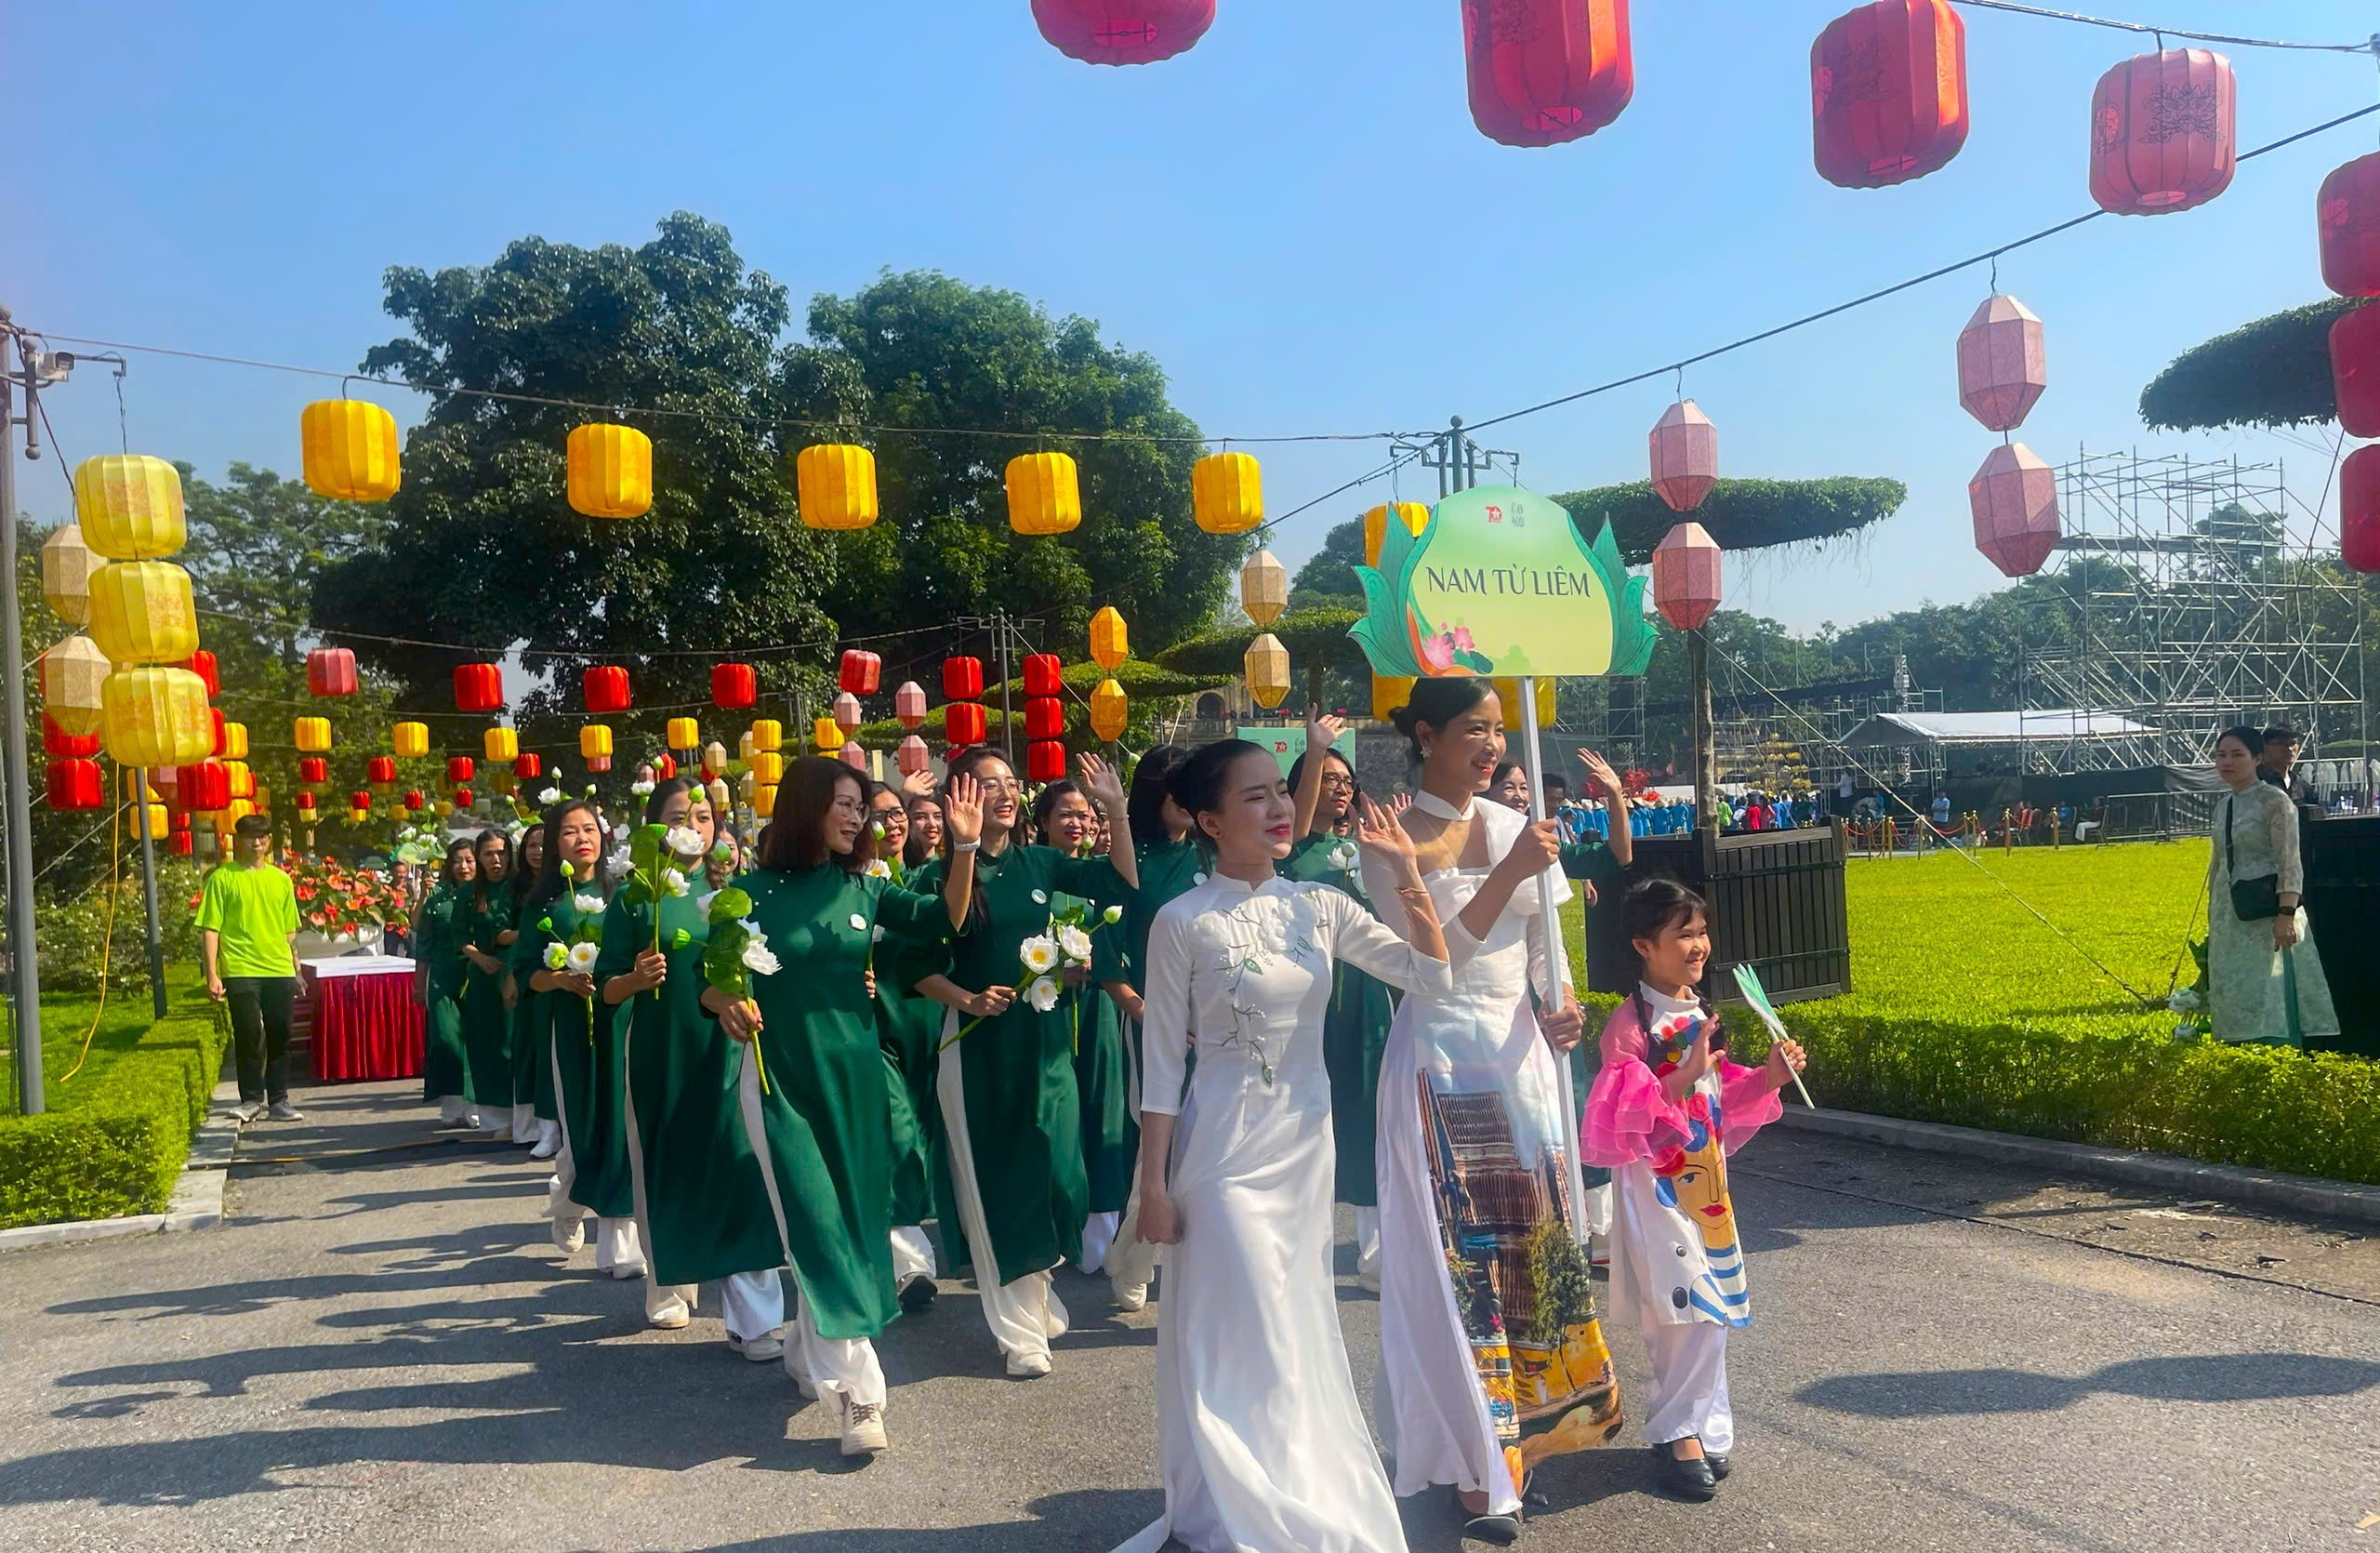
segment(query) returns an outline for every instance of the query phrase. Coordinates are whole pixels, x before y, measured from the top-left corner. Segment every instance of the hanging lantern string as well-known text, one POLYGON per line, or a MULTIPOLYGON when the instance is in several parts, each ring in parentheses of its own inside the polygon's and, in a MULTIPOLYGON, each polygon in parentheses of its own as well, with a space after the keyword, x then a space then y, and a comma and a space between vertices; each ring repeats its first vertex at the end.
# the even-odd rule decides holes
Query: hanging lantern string
MULTIPOLYGON (((932 625, 842 638, 747 646, 719 646, 700 648, 654 647, 634 650, 607 650, 528 646, 522 649, 525 656, 545 656, 591 663, 666 657, 747 657, 834 649, 946 630, 945 626, 932 625)), ((281 617, 198 607, 194 612, 202 616, 280 627, 307 636, 484 655, 507 653, 507 647, 379 634, 324 627, 281 617)))
MULTIPOLYGON (((1676 361, 1643 370, 1595 386, 1466 425, 1466 432, 1476 432, 1500 424, 1632 385, 1760 343, 1980 264, 1995 261, 1998 256, 2038 243, 2113 213, 2099 207, 1989 249, 1676 361)), ((2379 102, 2340 115, 2237 155, 2241 164, 2380 112, 2379 102)))
POLYGON ((2264 39, 2201 32, 2104 18, 2017 3, 2014 0, 1951 0, 1952 4, 1971 8, 1994 10, 2158 36, 2161 52, 2164 34, 2203 42, 2241 46, 2343 53, 2367 53, 2374 50, 2373 42, 2325 44, 2264 39))

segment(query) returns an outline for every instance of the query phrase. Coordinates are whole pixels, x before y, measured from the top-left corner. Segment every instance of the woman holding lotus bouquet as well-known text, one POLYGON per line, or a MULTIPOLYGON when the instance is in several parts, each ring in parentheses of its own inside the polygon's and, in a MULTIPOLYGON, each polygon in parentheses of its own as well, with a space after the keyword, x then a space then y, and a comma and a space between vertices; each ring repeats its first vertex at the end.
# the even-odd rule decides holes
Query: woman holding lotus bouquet
POLYGON ((846 1456, 884 1450, 885 1380, 871 1344, 896 1311, 892 1246, 892 1144, 885 1122, 894 1086, 879 1042, 877 1011, 865 984, 879 949, 898 941, 943 945, 968 913, 982 808, 972 782, 962 775, 952 782, 946 810, 956 850, 940 897, 914 894, 872 869, 876 844, 861 776, 840 761, 811 755, 787 770, 757 870, 714 896, 701 1005, 744 1050, 734 1089, 747 1144, 757 1160, 782 1258, 791 1268, 800 1301, 785 1344, 785 1367, 804 1393, 835 1406, 846 1456))
MULTIPOLYGON (((870 968, 875 976, 879 1040, 887 1069, 892 1162, 892 1252, 895 1284, 904 1311, 922 1310, 936 1295, 937 1263, 923 1222, 937 1215, 932 1198, 940 1123, 933 1085, 944 1015, 943 1005, 916 992, 916 980, 939 970, 947 959, 946 934, 929 944, 886 943, 870 968)), ((915 864, 906 858, 910 827, 903 792, 877 781, 868 784, 873 854, 865 866, 869 874, 905 883, 915 864)), ((931 803, 937 826, 942 816, 930 775, 919 773, 906 779, 905 789, 919 783, 909 801, 931 803)))
POLYGON ((699 1282, 719 1279, 730 1346, 756 1362, 779 1357, 784 1299, 775 1269, 784 1260, 758 1161, 746 1134, 734 1090, 743 1052, 701 1005, 708 898, 724 881, 724 861, 714 856, 717 825, 702 786, 689 776, 660 782, 647 800, 643 825, 630 833, 630 870, 606 910, 595 973, 602 1008, 622 1010, 625 1024, 626 1132, 636 1221, 647 1260, 646 1311, 653 1325, 673 1329, 687 1326, 699 1282))
MULTIPOLYGON (((937 1081, 953 1201, 963 1244, 944 1226, 946 1262, 972 1263, 986 1319, 1012 1377, 1038 1377, 1051 1370, 1050 1340, 1066 1331, 1067 1314, 1052 1290, 1050 1270, 1079 1249, 1087 1199, 1071 1023, 1060 1004, 1060 983, 1067 956, 1058 939, 1108 930, 1137 877, 1129 823, 1116 825, 1106 859, 1079 858, 1014 841, 1023 821, 1021 783, 998 751, 975 746, 953 758, 945 782, 945 853, 912 881, 919 891, 938 893, 958 857, 975 856, 974 899, 952 948, 947 973, 925 976, 917 988, 947 1008, 937 1081), (952 803, 964 778, 980 788, 981 840, 960 839, 952 803), (1060 924, 1055 896, 1062 891, 1093 903, 1097 912, 1082 923, 1060 924)), ((1123 814, 1122 792, 1113 772, 1093 755, 1079 757, 1083 789, 1113 814, 1123 814)))

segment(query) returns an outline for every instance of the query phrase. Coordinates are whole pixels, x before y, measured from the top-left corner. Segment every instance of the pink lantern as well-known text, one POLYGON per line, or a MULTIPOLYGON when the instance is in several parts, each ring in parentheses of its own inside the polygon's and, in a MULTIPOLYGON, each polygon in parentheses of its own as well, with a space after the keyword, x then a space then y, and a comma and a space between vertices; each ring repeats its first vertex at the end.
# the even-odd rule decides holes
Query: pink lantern
POLYGON ((846 737, 856 731, 864 720, 861 705, 856 696, 848 691, 838 695, 833 704, 832 714, 836 723, 846 737))
POLYGON ((2116 65, 2101 77, 2092 98, 2090 189, 2096 203, 2109 213, 2146 215, 2189 209, 2220 194, 2231 181, 2237 162, 2234 124, 2235 83, 2231 64, 2223 55, 2203 49, 2175 49, 2139 55, 2116 65))
POLYGON ((904 728, 913 730, 923 725, 927 712, 927 698, 925 690, 914 681, 906 681, 894 692, 894 707, 896 718, 904 728))
POLYGON ((2059 538, 2056 472, 2022 444, 2003 444, 1991 451, 1968 484, 1976 548, 2009 577, 2028 577, 2040 569, 2059 538))
POLYGON ((1957 361, 1961 405, 1990 431, 2007 431, 2020 425, 2046 386, 2044 338, 2042 322, 2013 297, 1995 293, 1979 305, 1957 338, 1957 361))
POLYGON ((902 738, 896 750, 896 763, 899 770, 905 775, 914 775, 927 770, 930 763, 930 750, 924 740, 914 733, 902 738))
POLYGON ((2343 297, 2380 296, 2380 153, 2373 153, 2344 164, 2328 174, 2318 191, 2318 235, 2321 271, 2325 285, 2343 297))
POLYGON ((2349 569, 2365 574, 2380 572, 2380 443, 2360 447, 2347 457, 2340 468, 2340 524, 2342 562, 2349 569))
POLYGON ((1668 408, 1648 435, 1652 487, 1674 511, 1690 511, 1701 505, 1715 481, 1717 470, 1715 428, 1692 400, 1681 400, 1668 408))
POLYGON ((867 769, 867 753, 857 742, 847 740, 837 752, 840 759, 855 770, 866 773, 867 769))
POLYGON ((1652 589, 1657 608, 1669 624, 1681 630, 1694 630, 1704 625, 1722 601, 1722 550, 1699 523, 1688 521, 1674 524, 1654 551, 1651 560, 1652 589))
POLYGON ((2370 304, 2339 315, 2328 331, 2328 346, 2340 426, 2349 434, 2360 437, 2380 436, 2380 304, 2370 304))

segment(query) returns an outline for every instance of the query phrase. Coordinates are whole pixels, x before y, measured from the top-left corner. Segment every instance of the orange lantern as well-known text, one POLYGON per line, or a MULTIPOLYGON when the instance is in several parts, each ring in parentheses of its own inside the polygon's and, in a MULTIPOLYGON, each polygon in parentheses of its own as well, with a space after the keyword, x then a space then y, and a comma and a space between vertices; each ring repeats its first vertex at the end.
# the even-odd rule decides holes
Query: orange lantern
POLYGON ((776 751, 756 750, 750 759, 748 779, 758 786, 774 786, 781 782, 785 768, 784 755, 776 751))
POLYGON ((1386 677, 1372 675, 1371 680, 1371 715, 1376 722, 1389 722, 1395 710, 1408 704, 1416 681, 1413 677, 1386 677))
POLYGON ((1128 723, 1129 700, 1121 685, 1113 677, 1101 680, 1090 697, 1090 725, 1095 737, 1104 741, 1113 742, 1121 738, 1128 723))
POLYGON ((1094 663, 1111 672, 1129 657, 1129 633, 1125 620, 1112 605, 1101 607, 1091 619, 1090 630, 1090 653, 1094 663))
POLYGON ((1483 135, 1504 145, 1528 148, 1546 147, 1582 138, 1611 123, 1632 100, 1633 77, 1627 0, 1465 0, 1462 8, 1469 103, 1474 122, 1483 135))
POLYGON ((1813 45, 1811 59, 1815 165, 1822 178, 1844 188, 1887 187, 1937 171, 1958 153, 1967 135, 1969 117, 1963 23, 1948 0, 1877 0, 1844 14, 1826 27, 1813 45))
POLYGON ((2236 165, 2235 84, 2231 64, 2223 55, 2206 49, 2188 48, 2140 54, 2113 67, 2099 79, 2091 104, 2090 192, 2099 207, 2118 215, 2147 215, 2188 209, 2219 195, 2232 179, 2236 165))
POLYGON ((2046 387, 2044 334, 2040 320, 2013 297, 1995 293, 1980 303, 1957 338, 1957 368, 1961 405, 1990 431, 2007 431, 2019 426, 2046 387))
POLYGON ((1648 435, 1652 488, 1673 511, 1690 511, 1700 505, 1715 482, 1717 469, 1715 427, 1692 400, 1680 400, 1665 411, 1648 435))
POLYGON ((1664 618, 1677 630, 1690 631, 1700 628, 1717 608, 1723 597, 1721 550, 1699 523, 1686 522, 1673 525, 1657 547, 1651 558, 1652 588, 1656 606, 1664 618))
POLYGON ((2022 444, 2005 444, 1993 449, 1968 484, 1976 547, 2006 576, 2016 577, 2036 573, 2053 550, 2059 536, 2056 472, 2022 444))

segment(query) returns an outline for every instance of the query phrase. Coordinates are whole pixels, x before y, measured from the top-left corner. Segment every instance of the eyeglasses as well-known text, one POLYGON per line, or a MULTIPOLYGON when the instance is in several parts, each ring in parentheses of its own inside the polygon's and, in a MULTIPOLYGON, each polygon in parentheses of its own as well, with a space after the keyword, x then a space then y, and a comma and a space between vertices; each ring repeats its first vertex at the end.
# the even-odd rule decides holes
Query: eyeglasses
POLYGON ((1320 778, 1320 786, 1326 790, 1354 791, 1356 784, 1351 776, 1336 773, 1327 773, 1320 778))
POLYGON ((835 798, 830 804, 830 808, 833 812, 858 816, 866 812, 860 800, 846 795, 835 798))
POLYGON ((986 794, 1002 793, 1022 794, 1024 783, 1012 776, 1006 778, 977 778, 977 785, 980 790, 986 794))

